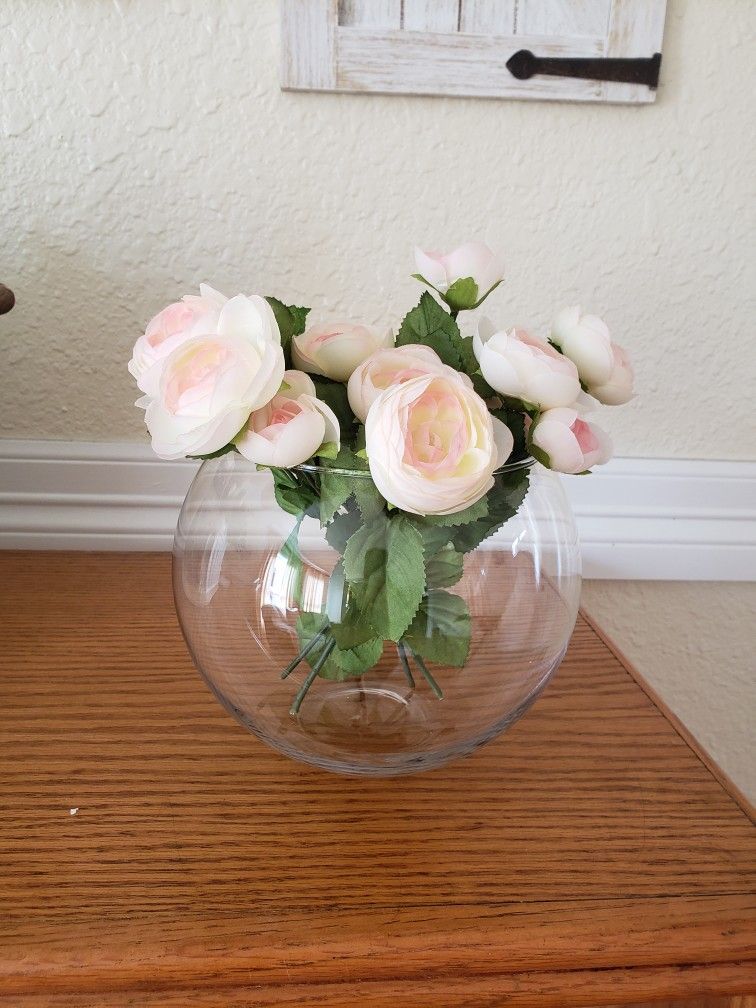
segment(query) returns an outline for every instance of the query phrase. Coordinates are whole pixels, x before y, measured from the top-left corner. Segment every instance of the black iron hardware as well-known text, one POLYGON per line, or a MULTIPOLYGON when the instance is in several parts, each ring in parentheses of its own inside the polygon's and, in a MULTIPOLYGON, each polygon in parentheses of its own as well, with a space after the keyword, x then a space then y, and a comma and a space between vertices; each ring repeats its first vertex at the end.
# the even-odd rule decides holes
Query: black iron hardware
POLYGON ((517 79, 526 80, 537 74, 607 81, 644 84, 653 89, 658 86, 661 58, 661 53, 657 53, 649 58, 610 58, 538 57, 529 50, 523 49, 513 54, 505 65, 517 79))
POLYGON ((12 291, 4 285, 0 283, 0 315, 7 313, 12 309, 15 303, 15 297, 12 291))

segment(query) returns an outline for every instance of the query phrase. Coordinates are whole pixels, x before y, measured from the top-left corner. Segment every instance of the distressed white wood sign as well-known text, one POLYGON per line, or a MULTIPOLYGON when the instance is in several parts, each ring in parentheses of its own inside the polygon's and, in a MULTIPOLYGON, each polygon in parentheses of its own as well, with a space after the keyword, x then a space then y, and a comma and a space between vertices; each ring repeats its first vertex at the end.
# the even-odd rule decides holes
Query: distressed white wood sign
POLYGON ((661 51, 666 0, 281 0, 282 21, 281 86, 285 89, 637 103, 654 102, 657 90, 641 84, 538 75, 526 80, 516 79, 505 65, 516 51, 528 49, 537 57, 648 58, 661 51))

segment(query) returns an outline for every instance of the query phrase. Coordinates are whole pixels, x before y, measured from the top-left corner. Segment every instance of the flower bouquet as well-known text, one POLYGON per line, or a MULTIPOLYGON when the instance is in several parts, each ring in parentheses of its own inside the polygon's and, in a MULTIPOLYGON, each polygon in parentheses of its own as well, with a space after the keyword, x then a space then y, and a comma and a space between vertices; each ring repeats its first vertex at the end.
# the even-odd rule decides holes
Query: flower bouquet
POLYGON ((297 688, 291 691, 290 714, 298 716, 313 682, 359 680, 377 666, 389 646, 409 691, 423 687, 440 701, 447 686, 441 673, 465 668, 475 627, 464 593, 455 592, 470 553, 485 545, 517 512, 528 492, 533 457, 544 467, 564 473, 585 473, 610 458, 609 437, 584 415, 598 403, 619 404, 631 399, 633 374, 625 352, 612 341, 604 321, 575 307, 559 312, 548 338, 481 320, 472 336, 460 329, 459 314, 479 307, 502 282, 502 267, 487 246, 472 241, 445 255, 415 250, 416 279, 428 288, 402 321, 395 336, 390 329, 345 322, 308 324, 309 309, 256 295, 227 298, 206 285, 156 314, 136 343, 129 369, 144 396, 139 399, 155 452, 163 459, 213 459, 235 452, 269 476, 278 507, 292 517, 281 552, 292 575, 287 605, 296 612, 296 640, 274 675, 286 679, 296 670, 297 688), (334 557, 316 605, 303 600, 304 563, 298 539, 304 524, 316 520, 334 557))

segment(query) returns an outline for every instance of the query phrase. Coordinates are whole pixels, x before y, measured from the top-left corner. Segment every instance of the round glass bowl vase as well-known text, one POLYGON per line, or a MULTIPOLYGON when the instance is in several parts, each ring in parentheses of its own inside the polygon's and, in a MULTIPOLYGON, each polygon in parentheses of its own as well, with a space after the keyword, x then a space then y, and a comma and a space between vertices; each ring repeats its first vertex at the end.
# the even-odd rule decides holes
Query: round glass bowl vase
MULTIPOLYGON (((472 751, 499 735, 528 709, 561 662, 576 620, 580 589, 580 554, 575 524, 559 477, 532 460, 504 467, 497 475, 498 493, 512 502, 499 516, 507 520, 473 547, 489 526, 438 527, 425 538, 419 564, 425 588, 419 608, 398 640, 380 640, 359 622, 371 606, 384 606, 383 618, 403 629, 402 604, 416 604, 418 555, 396 536, 395 511, 361 514, 356 504, 364 490, 376 491, 368 473, 301 466, 283 476, 320 492, 335 476, 342 481, 335 523, 322 528, 318 515, 289 513, 276 502, 273 476, 233 453, 203 463, 186 496, 175 535, 173 575, 177 614, 195 664, 218 699, 235 718, 261 740, 286 755, 332 771, 368 775, 391 775, 430 769, 472 751), (380 595, 387 563, 391 566, 391 597, 380 595)), ((404 517, 403 528, 419 519, 404 517)))

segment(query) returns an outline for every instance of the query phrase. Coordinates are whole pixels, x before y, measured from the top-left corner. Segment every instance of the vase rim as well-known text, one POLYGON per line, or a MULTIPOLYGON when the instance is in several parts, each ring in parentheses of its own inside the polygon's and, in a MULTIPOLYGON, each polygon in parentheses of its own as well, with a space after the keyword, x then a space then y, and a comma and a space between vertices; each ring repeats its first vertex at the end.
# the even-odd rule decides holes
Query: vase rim
MULTIPOLYGON (((370 478, 371 475, 369 469, 359 469, 339 468, 310 462, 306 462, 289 468, 293 471, 299 471, 355 477, 370 478)), ((501 465, 494 471, 494 475, 510 473, 530 468, 537 462, 532 456, 528 456, 518 461, 501 465)))

